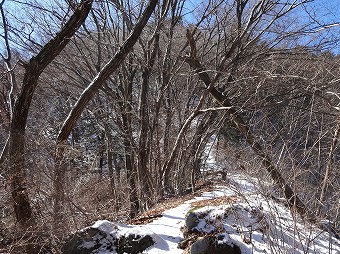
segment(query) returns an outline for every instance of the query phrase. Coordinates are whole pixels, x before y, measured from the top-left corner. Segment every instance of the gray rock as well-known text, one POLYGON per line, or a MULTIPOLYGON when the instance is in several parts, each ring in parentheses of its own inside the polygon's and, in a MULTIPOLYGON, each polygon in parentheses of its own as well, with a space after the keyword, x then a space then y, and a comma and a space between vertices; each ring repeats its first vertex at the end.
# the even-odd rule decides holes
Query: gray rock
POLYGON ((198 225, 199 221, 199 219, 196 213, 191 211, 192 212, 188 212, 185 218, 185 224, 186 228, 190 231, 195 227, 198 225))
POLYGON ((211 240, 210 237, 203 237, 205 238, 200 238, 194 243, 192 245, 190 249, 190 253, 193 254, 197 254, 214 253, 212 252, 207 252, 210 248, 211 244, 211 240))
POLYGON ((92 254, 101 251, 114 251, 115 247, 114 248, 115 239, 110 235, 106 232, 102 231, 97 228, 86 228, 86 229, 79 231, 65 239, 61 249, 63 254, 92 254))
POLYGON ((151 246, 155 243, 152 237, 148 235, 143 236, 132 234, 131 234, 127 236, 122 236, 118 241, 117 249, 117 253, 120 254, 127 253, 132 254, 136 254, 141 253, 146 249, 151 246))
POLYGON ((63 254, 94 254, 104 252, 112 252, 120 254, 126 253, 133 254, 142 253, 146 249, 155 243, 153 232, 146 232, 141 236, 134 232, 125 232, 122 236, 119 228, 115 224, 108 222, 103 223, 98 223, 90 227, 81 230, 77 232, 65 239, 61 249, 63 254))
POLYGON ((239 247, 233 244, 225 243, 219 244, 218 241, 221 241, 220 237, 222 236, 218 235, 216 236, 209 236, 201 238, 197 238, 199 239, 194 243, 192 245, 190 249, 190 253, 193 254, 241 254, 241 251, 239 247))

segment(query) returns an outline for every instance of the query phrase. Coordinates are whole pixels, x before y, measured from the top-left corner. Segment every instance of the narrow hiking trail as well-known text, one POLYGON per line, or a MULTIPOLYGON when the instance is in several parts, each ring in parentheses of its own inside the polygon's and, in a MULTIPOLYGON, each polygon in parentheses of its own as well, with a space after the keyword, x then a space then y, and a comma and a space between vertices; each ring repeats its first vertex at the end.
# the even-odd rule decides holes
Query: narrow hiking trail
MULTIPOLYGON (((340 253, 340 241, 332 237, 326 232, 322 232, 312 225, 305 223, 297 217, 293 216, 283 202, 278 203, 272 199, 266 198, 268 194, 259 189, 260 183, 256 179, 240 174, 228 175, 227 184, 216 182, 212 189, 201 193, 161 213, 157 212, 153 215, 149 213, 148 217, 156 219, 147 222, 143 225, 127 225, 119 224, 119 235, 151 235, 156 244, 146 249, 143 253, 156 254, 166 253, 179 254, 185 251, 178 248, 178 244, 183 238, 183 229, 187 213, 193 209, 199 216, 199 221, 195 229, 200 235, 213 233, 217 230, 222 233, 224 242, 233 245, 237 245, 240 249, 242 254, 261 253, 283 253, 287 254, 304 253, 335 254, 340 253), (226 218, 226 211, 230 212, 226 218)), ((104 227, 109 221, 96 221, 95 227, 104 227)), ((100 254, 117 253, 110 251, 101 251, 100 254)))

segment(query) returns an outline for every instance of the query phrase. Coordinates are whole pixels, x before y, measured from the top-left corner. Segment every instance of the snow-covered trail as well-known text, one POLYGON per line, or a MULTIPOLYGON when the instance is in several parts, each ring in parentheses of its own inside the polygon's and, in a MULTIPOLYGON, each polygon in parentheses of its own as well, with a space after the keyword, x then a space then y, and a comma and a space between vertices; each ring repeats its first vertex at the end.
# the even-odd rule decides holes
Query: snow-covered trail
POLYGON ((185 216, 191 208, 191 203, 198 201, 207 200, 224 196, 231 194, 233 192, 226 192, 227 189, 223 190, 219 188, 215 190, 210 192, 204 192, 199 196, 185 202, 177 207, 167 210, 162 213, 162 217, 151 222, 143 226, 162 238, 163 241, 156 242, 156 244, 149 248, 143 253, 154 254, 168 253, 175 254, 182 254, 183 250, 178 248, 178 243, 182 240, 182 236, 181 227, 183 227, 185 223, 185 216))
POLYGON ((190 208, 190 204, 185 203, 177 207, 164 212, 162 217, 146 225, 145 226, 162 238, 165 242, 157 242, 154 246, 147 250, 147 253, 153 254, 168 253, 179 254, 183 252, 183 250, 177 248, 178 242, 182 239, 181 236, 182 234, 180 229, 184 224, 185 215, 190 208))
MULTIPOLYGON (((144 252, 152 254, 171 253, 178 254, 184 251, 177 248, 179 242, 182 238, 181 228, 185 223, 185 216, 191 208, 190 204, 196 201, 213 199, 224 196, 246 196, 246 200, 240 199, 237 203, 238 206, 252 208, 261 208, 267 219, 270 224, 269 229, 275 236, 265 240, 259 232, 255 233, 251 244, 245 244, 242 240, 239 234, 229 232, 233 242, 241 247, 242 254, 263 253, 273 253, 296 254, 300 253, 331 254, 340 254, 340 241, 332 237, 327 232, 322 232, 310 225, 304 225, 291 215, 290 211, 284 205, 276 203, 263 197, 258 191, 253 182, 248 177, 237 174, 229 177, 230 186, 215 186, 215 190, 210 192, 204 192, 200 195, 175 208, 170 209, 164 212, 162 217, 150 223, 142 226, 149 229, 164 240, 158 242, 144 252)), ((244 211, 240 211, 239 217, 246 219, 244 211)), ((248 221, 244 221, 243 224, 251 223, 251 217, 248 221)), ((207 200, 208 209, 213 208, 207 200)), ((229 224, 224 227, 232 230, 229 224)), ((230 224, 234 223, 230 220, 230 224)))
MULTIPOLYGON (((225 237, 224 239, 228 245, 235 245, 239 247, 242 254, 258 254, 262 253, 289 254, 340 254, 340 241, 312 225, 305 223, 296 216, 292 216, 290 210, 282 203, 278 203, 260 193, 258 180, 240 174, 228 175, 228 185, 215 185, 213 191, 204 192, 174 208, 169 209, 163 212, 161 217, 145 225, 133 225, 115 224, 108 221, 97 221, 91 228, 98 228, 112 236, 127 235, 151 236, 155 244, 147 249, 142 253, 155 254, 169 253, 174 254, 182 254, 183 250, 178 248, 178 243, 182 240, 183 236, 181 229, 185 224, 185 217, 189 210, 200 215, 195 229, 200 232, 209 233, 218 227, 225 237)), ((92 252, 99 254, 115 254, 117 251, 107 250, 92 252)), ((102 241, 107 242, 107 238, 102 241)))

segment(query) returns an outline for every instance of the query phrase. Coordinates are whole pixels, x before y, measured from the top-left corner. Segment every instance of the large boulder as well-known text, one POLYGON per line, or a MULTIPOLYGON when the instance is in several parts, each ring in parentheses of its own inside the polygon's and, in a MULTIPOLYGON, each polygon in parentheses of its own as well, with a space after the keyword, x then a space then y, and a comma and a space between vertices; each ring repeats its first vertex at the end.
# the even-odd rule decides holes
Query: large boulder
POLYGON ((115 244, 116 240, 115 238, 115 234, 118 228, 112 223, 107 221, 103 221, 103 223, 99 225, 94 224, 94 225, 81 230, 71 235, 65 239, 63 244, 61 250, 63 254, 75 254, 73 253, 82 254, 90 254, 101 251, 115 251, 115 244))
POLYGON ((185 219, 185 225, 187 229, 187 230, 191 231, 192 229, 198 225, 199 221, 199 219, 198 214, 193 211, 190 211, 186 214, 185 219))
POLYGON ((202 237, 197 239, 192 245, 190 249, 190 253, 193 254, 212 254, 210 253, 219 254, 241 254, 241 251, 239 247, 228 240, 229 239, 227 235, 225 234, 218 234, 220 235, 208 236, 202 237))
POLYGON ((154 244, 155 242, 151 236, 149 235, 128 234, 127 236, 123 236, 119 238, 117 246, 117 253, 120 254, 127 253, 132 254, 136 254, 141 253, 146 249, 154 244))
POLYGON ((125 253, 130 254, 136 254, 141 253, 146 249, 154 245, 156 241, 159 242, 163 239, 144 227, 133 227, 125 225, 120 225, 107 221, 97 221, 94 225, 78 231, 67 238, 64 242, 61 249, 63 254, 91 254, 104 252, 105 253, 116 253, 121 254, 125 253))
MULTIPOLYGON (((208 206, 204 207, 197 207, 191 210, 186 214, 185 223, 185 227, 182 228, 184 239, 178 244, 179 248, 189 250, 189 253, 196 254, 208 254, 212 253, 217 254, 221 253, 228 254, 241 254, 240 243, 230 238, 229 234, 226 232, 235 231, 236 235, 239 231, 238 228, 239 226, 234 223, 238 220, 238 216, 244 216, 250 212, 241 206, 236 206, 222 205, 213 208, 208 206)), ((252 223, 257 221, 255 218, 253 222, 250 218, 248 221, 252 223)))

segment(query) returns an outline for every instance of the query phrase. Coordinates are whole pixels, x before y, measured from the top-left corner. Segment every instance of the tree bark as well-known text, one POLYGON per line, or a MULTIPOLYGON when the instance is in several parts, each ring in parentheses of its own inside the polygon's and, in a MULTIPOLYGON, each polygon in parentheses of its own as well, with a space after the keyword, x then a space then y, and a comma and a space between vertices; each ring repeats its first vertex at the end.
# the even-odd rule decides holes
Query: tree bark
POLYGON ((108 128, 107 127, 105 131, 106 133, 106 145, 107 159, 108 171, 110 183, 110 187, 112 192, 113 197, 116 198, 115 183, 113 166, 115 158, 114 158, 112 149, 113 149, 112 145, 112 141, 111 130, 108 128))
POLYGON ((148 207, 148 200, 151 196, 151 190, 153 185, 150 177, 150 173, 148 167, 149 148, 147 147, 148 141, 149 116, 149 110, 147 100, 148 102, 148 89, 149 75, 150 73, 148 67, 146 67, 142 74, 142 83, 140 95, 139 111, 140 123, 139 143, 138 152, 138 173, 142 190, 141 197, 143 204, 141 204, 141 208, 143 206, 148 207), (143 200, 145 196, 147 200, 143 200))
MULTIPOLYGON (((136 186, 136 170, 134 164, 134 153, 133 148, 131 142, 132 138, 131 121, 131 107, 130 110, 126 110, 128 111, 122 115, 123 121, 123 125, 125 130, 124 137, 124 141, 123 141, 125 153, 125 165, 127 177, 127 179, 129 186, 129 192, 130 210, 129 217, 131 218, 135 217, 138 213, 140 209, 137 189, 136 186)), ((127 107, 130 107, 130 106, 129 102, 127 107)))
POLYGON ((156 57, 159 47, 159 33, 157 32, 154 37, 149 40, 147 44, 147 48, 145 54, 147 65, 143 68, 142 77, 142 82, 140 94, 139 109, 140 126, 138 156, 138 171, 140 182, 141 188, 142 186, 141 199, 142 202, 141 207, 147 209, 150 203, 152 192, 154 186, 151 175, 150 166, 150 155, 151 133, 149 130, 150 121, 148 100, 149 98, 149 83, 150 79, 151 71, 154 65, 156 57), (150 45, 153 40, 154 42, 153 48, 151 51, 150 45))
POLYGON ((7 138, 3 148, 0 154, 0 175, 5 175, 9 173, 5 171, 6 165, 3 163, 5 163, 9 148, 9 138, 7 138))

